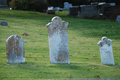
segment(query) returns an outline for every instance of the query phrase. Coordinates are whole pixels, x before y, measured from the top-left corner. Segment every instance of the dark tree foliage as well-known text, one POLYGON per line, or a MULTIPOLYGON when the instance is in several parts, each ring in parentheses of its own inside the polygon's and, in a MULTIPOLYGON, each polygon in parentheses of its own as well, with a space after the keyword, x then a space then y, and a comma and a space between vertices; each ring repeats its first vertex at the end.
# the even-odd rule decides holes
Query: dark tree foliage
POLYGON ((60 7, 64 7, 64 2, 67 2, 72 3, 73 6, 79 5, 83 4, 88 5, 92 2, 103 2, 112 3, 113 2, 117 4, 115 5, 120 5, 120 0, 48 0, 49 4, 49 6, 55 6, 53 7, 59 6, 60 7))

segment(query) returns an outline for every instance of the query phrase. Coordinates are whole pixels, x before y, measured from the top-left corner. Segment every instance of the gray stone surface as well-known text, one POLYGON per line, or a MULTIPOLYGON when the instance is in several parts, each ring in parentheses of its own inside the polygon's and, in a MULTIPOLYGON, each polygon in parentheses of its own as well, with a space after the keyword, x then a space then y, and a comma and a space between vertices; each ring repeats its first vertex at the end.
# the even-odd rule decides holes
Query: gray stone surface
POLYGON ((69 15, 73 15, 74 16, 78 15, 78 6, 72 6, 74 7, 70 7, 69 11, 69 15))
POLYGON ((8 23, 3 21, 0 23, 0 25, 4 26, 8 26, 8 23))
POLYGON ((120 15, 118 15, 116 19, 117 20, 115 21, 120 23, 120 15))
POLYGON ((8 7, 7 0, 0 0, 0 9, 8 9, 8 7))
POLYGON ((73 5, 67 2, 64 2, 64 10, 69 10, 70 6, 71 8, 72 6, 73 5))
POLYGON ((95 15, 99 15, 97 8, 95 5, 87 5, 89 6, 85 6, 81 7, 81 16, 80 14, 79 18, 92 17, 95 15))
POLYGON ((106 37, 102 37, 101 41, 98 42, 99 48, 100 48, 101 60, 102 64, 110 64, 114 65, 114 60, 112 48, 112 43, 111 45, 112 41, 113 40, 111 40, 106 37))
POLYGON ((68 41, 68 37, 67 30, 68 22, 62 21, 62 19, 60 17, 56 16, 57 17, 53 17, 51 22, 46 25, 48 29, 49 39, 49 45, 50 55, 50 59, 51 63, 69 63, 69 56, 68 41))
POLYGON ((10 63, 24 63, 25 62, 25 58, 24 47, 24 42, 22 38, 23 37, 21 37, 17 35, 11 35, 6 41, 6 48, 7 62, 10 63))

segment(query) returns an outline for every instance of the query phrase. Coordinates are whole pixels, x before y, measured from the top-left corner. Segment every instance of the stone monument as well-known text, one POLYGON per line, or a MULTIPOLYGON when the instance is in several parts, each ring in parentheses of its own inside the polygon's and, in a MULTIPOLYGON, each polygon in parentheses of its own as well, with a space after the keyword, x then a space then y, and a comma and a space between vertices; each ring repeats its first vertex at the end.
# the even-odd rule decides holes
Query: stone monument
POLYGON ((97 44, 98 44, 100 49, 101 59, 102 64, 110 64, 114 65, 114 60, 112 48, 112 43, 111 45, 112 40, 111 40, 106 37, 102 37, 101 41, 98 42, 97 44))
POLYGON ((69 63, 69 56, 68 41, 68 37, 67 30, 68 22, 62 21, 62 19, 60 17, 56 16, 57 17, 53 17, 51 22, 46 25, 48 29, 49 41, 49 45, 50 55, 50 59, 51 63, 69 63))
POLYGON ((24 42, 22 38, 23 37, 21 37, 17 35, 13 35, 9 37, 6 41, 6 48, 7 62, 10 63, 24 63, 25 62, 25 58, 24 47, 24 42))

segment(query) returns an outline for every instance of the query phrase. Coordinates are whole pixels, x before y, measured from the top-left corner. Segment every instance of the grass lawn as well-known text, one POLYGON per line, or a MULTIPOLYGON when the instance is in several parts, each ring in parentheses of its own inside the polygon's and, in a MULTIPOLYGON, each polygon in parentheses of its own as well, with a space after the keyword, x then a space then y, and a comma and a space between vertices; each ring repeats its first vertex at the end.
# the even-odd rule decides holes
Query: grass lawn
POLYGON ((85 19, 81 19, 76 17, 70 16, 66 16, 67 13, 68 15, 68 11, 58 12, 57 11, 55 15, 49 15, 45 13, 33 12, 28 11, 24 11, 8 10, 0 9, 0 22, 5 20, 8 24, 8 26, 0 26, 0 80, 26 80, 47 79, 100 79, 98 78, 105 79, 120 79, 120 23, 115 22, 115 20, 101 20, 85 19), (51 19, 55 16, 59 16, 65 21, 69 23, 68 28, 69 51, 70 59, 70 64, 50 64, 49 51, 48 34, 48 30, 46 26, 47 23, 51 22, 51 19), (12 35, 18 35, 22 37, 25 43, 24 42, 25 52, 25 56, 26 62, 21 64, 11 64, 7 63, 6 52, 6 42, 7 38, 12 35), (97 44, 101 39, 104 35, 108 38, 113 40, 112 45, 115 64, 116 65, 102 65, 101 62, 99 46, 97 44), (22 35, 24 32, 28 34, 28 36, 24 36, 22 35), (28 27, 23 27, 23 25, 25 25, 28 27))

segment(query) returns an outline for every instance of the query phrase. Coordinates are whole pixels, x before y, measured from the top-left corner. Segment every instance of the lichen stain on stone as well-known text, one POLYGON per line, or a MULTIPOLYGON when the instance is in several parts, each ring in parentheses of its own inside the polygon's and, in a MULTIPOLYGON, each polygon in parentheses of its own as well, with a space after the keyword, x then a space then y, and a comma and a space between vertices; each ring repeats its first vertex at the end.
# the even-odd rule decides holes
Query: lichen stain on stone
POLYGON ((8 41, 7 43, 6 41, 6 49, 7 53, 6 51, 7 58, 8 60, 9 56, 9 53, 13 50, 14 46, 14 37, 11 37, 8 41))
POLYGON ((56 61, 60 61, 63 62, 67 60, 67 57, 65 52, 60 53, 58 55, 58 59, 57 57, 56 61))
POLYGON ((103 45, 101 41, 100 44, 101 48, 103 45))
MULTIPOLYGON (((12 52, 13 51, 15 55, 20 56, 21 53, 20 52, 22 52, 22 49, 24 50, 24 47, 22 48, 19 47, 20 43, 19 43, 19 39, 22 38, 20 36, 11 36, 6 43, 6 56, 7 56, 7 60, 9 57, 10 52, 12 52), (14 51, 13 50, 14 50, 14 51)), ((23 54, 23 57, 25 57, 25 55, 23 54)))

